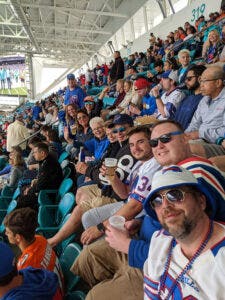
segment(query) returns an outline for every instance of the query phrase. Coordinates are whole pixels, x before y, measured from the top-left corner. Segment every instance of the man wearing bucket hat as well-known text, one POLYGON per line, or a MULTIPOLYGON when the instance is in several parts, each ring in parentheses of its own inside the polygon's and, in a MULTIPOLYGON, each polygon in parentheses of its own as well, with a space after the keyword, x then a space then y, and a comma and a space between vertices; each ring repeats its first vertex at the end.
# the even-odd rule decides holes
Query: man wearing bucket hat
POLYGON ((224 277, 223 271, 224 267, 224 246, 225 226, 220 223, 214 221, 220 220, 219 207, 225 206, 225 201, 221 198, 216 200, 211 192, 189 171, 176 165, 165 167, 165 168, 155 174, 152 181, 152 188, 150 193, 144 203, 144 207, 147 213, 154 219, 159 221, 164 229, 153 234, 150 246, 148 258, 145 263, 144 268, 144 287, 145 299, 223 299, 224 277))
POLYGON ((37 300, 41 299, 46 300, 61 300, 62 298, 60 293, 57 275, 54 273, 46 270, 40 269, 35 269, 30 267, 19 271, 17 271, 16 263, 14 254, 11 249, 6 243, 0 242, 0 300, 14 300, 19 299, 28 300, 32 299, 37 300))

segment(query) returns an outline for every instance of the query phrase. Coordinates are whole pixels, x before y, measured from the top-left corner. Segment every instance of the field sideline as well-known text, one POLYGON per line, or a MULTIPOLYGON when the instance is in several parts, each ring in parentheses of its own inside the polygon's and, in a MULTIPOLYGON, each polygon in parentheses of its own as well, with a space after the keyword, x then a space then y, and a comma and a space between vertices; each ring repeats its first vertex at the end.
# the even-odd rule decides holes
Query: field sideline
POLYGON ((6 89, 0 89, 0 95, 7 95, 12 96, 10 95, 21 96, 27 96, 27 88, 25 87, 16 87, 18 88, 6 89))

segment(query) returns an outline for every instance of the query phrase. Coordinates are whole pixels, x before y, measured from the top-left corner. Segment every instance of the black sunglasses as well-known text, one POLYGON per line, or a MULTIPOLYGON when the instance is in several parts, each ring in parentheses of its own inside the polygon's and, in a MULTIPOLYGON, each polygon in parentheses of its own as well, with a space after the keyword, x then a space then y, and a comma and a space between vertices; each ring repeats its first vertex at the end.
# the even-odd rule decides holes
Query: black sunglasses
POLYGON ((181 131, 176 131, 172 132, 169 133, 165 134, 164 134, 157 138, 153 139, 152 138, 149 142, 151 147, 153 148, 158 146, 158 141, 159 141, 164 144, 170 142, 172 138, 172 136, 183 134, 183 132, 181 131))
POLYGON ((124 127, 120 127, 120 128, 115 129, 112 131, 115 135, 115 133, 123 132, 127 129, 124 127))
POLYGON ((189 193, 179 189, 172 189, 163 194, 156 194, 150 201, 151 206, 154 210, 162 205, 164 197, 171 203, 175 204, 184 201, 185 193, 189 193))
POLYGON ((186 76, 185 81, 191 81, 193 77, 194 78, 199 77, 194 75, 192 76, 186 76))

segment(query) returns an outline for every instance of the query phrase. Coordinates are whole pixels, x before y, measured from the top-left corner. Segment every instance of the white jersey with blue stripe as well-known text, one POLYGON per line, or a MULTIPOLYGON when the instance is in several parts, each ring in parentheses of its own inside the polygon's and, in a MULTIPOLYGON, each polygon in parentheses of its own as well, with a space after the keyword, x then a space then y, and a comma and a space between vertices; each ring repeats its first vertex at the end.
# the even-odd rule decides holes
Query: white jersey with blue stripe
MULTIPOLYGON (((221 300, 225 299, 224 289, 225 285, 224 281, 225 271, 225 225, 218 223, 224 230, 224 237, 212 247, 201 254, 194 262, 190 270, 186 274, 182 276, 169 300, 179 300, 183 299, 188 300, 221 300)), ((187 264, 188 260, 183 254, 179 244, 176 244, 173 250, 169 268, 165 282, 165 289, 161 296, 158 295, 159 285, 161 275, 163 274, 169 249, 173 237, 169 235, 163 230, 154 233, 151 240, 148 258, 144 265, 144 300, 149 299, 153 300, 166 299, 167 294, 173 284, 187 264)))

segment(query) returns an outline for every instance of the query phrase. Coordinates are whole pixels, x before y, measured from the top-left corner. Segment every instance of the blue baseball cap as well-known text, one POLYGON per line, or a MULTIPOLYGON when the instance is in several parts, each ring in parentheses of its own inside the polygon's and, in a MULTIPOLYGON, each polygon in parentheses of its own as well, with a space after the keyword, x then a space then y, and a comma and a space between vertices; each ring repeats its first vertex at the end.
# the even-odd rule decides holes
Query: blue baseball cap
POLYGON ((119 114, 115 115, 115 116, 113 120, 113 124, 115 125, 130 124, 128 125, 132 126, 134 125, 132 117, 127 114, 119 114))
POLYGON ((68 74, 67 76, 67 80, 74 80, 75 79, 75 75, 71 73, 72 74, 68 74))
POLYGON ((160 78, 169 78, 169 75, 171 71, 169 70, 170 71, 165 71, 165 72, 161 74, 160 78))
POLYGON ((12 250, 6 243, 2 242, 0 242, 0 262, 1 260, 0 267, 0 280, 3 276, 4 277, 9 274, 9 273, 13 271, 14 268, 16 263, 14 254, 12 250))

